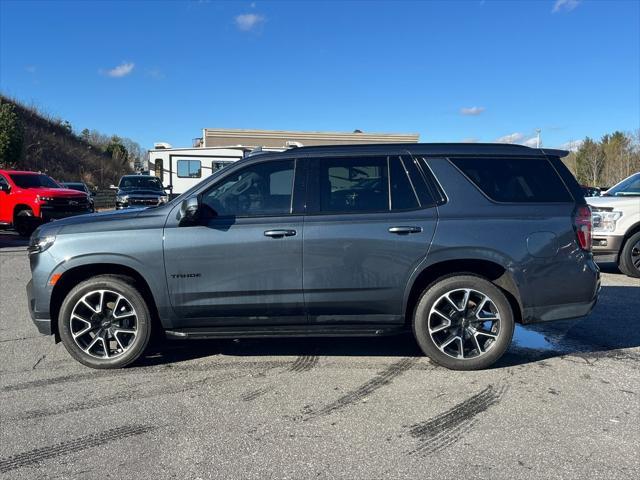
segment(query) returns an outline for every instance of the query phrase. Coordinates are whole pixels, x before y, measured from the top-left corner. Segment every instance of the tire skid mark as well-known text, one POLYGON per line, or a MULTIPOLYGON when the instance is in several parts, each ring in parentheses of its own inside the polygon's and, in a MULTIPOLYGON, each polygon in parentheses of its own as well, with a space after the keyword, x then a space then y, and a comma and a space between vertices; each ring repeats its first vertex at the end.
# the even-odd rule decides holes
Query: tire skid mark
POLYGON ((250 402, 264 395, 275 388, 272 386, 265 386, 245 393, 241 395, 241 400, 246 402, 250 402))
POLYGON ((40 409, 29 410, 15 417, 14 420, 28 420, 37 419, 50 416, 59 415, 97 408, 109 407, 120 403, 191 391, 203 386, 213 386, 241 377, 237 374, 228 374, 228 375, 212 378, 207 378, 181 385, 176 385, 150 391, 127 391, 113 395, 76 402, 70 403, 55 407, 40 409))
POLYGON ((305 372, 310 370, 314 368, 317 364, 319 360, 319 357, 315 355, 304 355, 298 357, 293 363, 288 370, 290 372, 305 372))
POLYGON ((444 412, 426 421, 410 426, 409 433, 419 441, 419 445, 408 454, 421 454, 426 455, 438 452, 455 443, 475 426, 477 422, 476 416, 485 411, 495 404, 499 403, 507 388, 506 386, 495 388, 491 384, 483 390, 444 412))
POLYGON ((0 387, 0 392, 5 392, 25 390, 35 388, 47 387, 53 385, 72 382, 73 383, 88 380, 94 380, 100 378, 155 373, 171 373, 171 371, 204 371, 234 369, 269 369, 289 366, 291 363, 287 361, 264 361, 246 362, 226 362, 207 364, 179 365, 167 364, 169 365, 132 368, 121 370, 91 372, 71 374, 55 377, 28 381, 0 387))
POLYGON ((5 473, 22 467, 34 465, 46 460, 75 453, 87 449, 104 445, 104 444, 124 439, 130 437, 144 434, 153 430, 158 427, 147 425, 128 425, 80 437, 48 446, 35 449, 0 459, 0 473, 5 473))
POLYGON ((383 387, 390 384, 393 380, 411 368, 418 362, 419 358, 403 358, 403 359, 388 366, 374 377, 356 389, 344 395, 333 402, 324 406, 317 410, 308 412, 307 420, 311 418, 327 415, 339 410, 346 408, 359 401, 383 387))

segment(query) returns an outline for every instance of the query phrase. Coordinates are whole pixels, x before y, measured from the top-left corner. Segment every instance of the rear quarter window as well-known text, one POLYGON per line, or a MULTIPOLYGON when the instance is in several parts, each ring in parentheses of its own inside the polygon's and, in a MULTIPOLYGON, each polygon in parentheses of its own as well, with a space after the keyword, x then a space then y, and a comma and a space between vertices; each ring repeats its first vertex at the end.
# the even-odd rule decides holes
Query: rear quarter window
POLYGON ((514 203, 533 203, 574 202, 573 198, 565 186, 563 181, 548 160, 544 158, 537 159, 501 158, 450 158, 451 162, 459 169, 486 195, 491 199, 497 202, 514 203))

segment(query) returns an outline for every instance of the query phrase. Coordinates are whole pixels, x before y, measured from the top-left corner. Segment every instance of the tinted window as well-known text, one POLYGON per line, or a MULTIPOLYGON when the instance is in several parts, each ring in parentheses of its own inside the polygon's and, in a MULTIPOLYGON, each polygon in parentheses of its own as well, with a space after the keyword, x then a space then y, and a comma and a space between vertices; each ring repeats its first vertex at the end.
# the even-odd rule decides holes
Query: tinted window
POLYGON ((4 177, 0 175, 0 186, 5 187, 3 188, 8 189, 9 185, 7 181, 4 177))
POLYGON ((202 201, 211 208, 220 216, 256 216, 289 214, 291 210, 291 201, 294 173, 294 160, 287 160, 262 163, 249 166, 223 179, 203 195, 202 201))
POLYGON ((55 181, 46 175, 40 174, 10 174, 10 176, 13 181, 18 187, 26 189, 29 188, 38 188, 42 187, 49 188, 62 188, 55 181))
POLYGON ((319 161, 320 208, 322 212, 338 213, 355 212, 367 212, 384 211, 389 209, 387 161, 386 156, 377 158, 357 158, 323 159, 319 161))
POLYGON ((122 177, 119 184, 119 188, 124 190, 129 189, 140 189, 163 190, 163 186, 161 181, 156 177, 139 175, 139 176, 133 175, 135 176, 126 176, 122 177))
POLYGON ((390 160, 390 177, 391 199, 391 206, 392 210, 403 210, 419 208, 419 203, 412 184, 409 178, 403 162, 400 158, 392 157, 390 160))
POLYGON ((178 177, 183 178, 201 178, 201 162, 198 160, 177 160, 177 173, 178 177))
POLYGON ((451 161, 477 186, 491 199, 501 202, 572 202, 573 200, 560 178, 550 163, 545 159, 515 159, 481 158, 456 158, 451 161))

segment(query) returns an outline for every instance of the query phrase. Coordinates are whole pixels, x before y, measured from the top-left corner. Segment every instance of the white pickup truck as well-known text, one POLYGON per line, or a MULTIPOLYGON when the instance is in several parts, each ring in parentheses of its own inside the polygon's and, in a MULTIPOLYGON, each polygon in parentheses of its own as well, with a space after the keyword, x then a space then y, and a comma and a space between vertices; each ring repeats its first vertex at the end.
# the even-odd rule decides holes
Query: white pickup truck
POLYGON ((605 192, 599 197, 590 197, 586 199, 592 209, 593 229, 593 252, 597 261, 612 261, 616 262, 620 270, 628 276, 640 278, 640 172, 637 172, 617 184, 605 192))

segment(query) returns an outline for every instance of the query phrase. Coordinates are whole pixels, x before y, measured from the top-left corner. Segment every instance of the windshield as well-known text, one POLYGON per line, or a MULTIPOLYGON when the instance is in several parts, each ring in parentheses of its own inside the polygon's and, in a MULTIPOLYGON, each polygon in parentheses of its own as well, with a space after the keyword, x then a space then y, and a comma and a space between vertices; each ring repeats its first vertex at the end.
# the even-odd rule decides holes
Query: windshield
POLYGON ((19 187, 24 189, 33 188, 61 188, 61 186, 48 176, 43 174, 9 174, 14 183, 19 187))
POLYGON ((129 189, 140 189, 163 190, 163 186, 161 182, 157 177, 147 176, 125 176, 120 180, 119 188, 124 190, 129 189))
POLYGON ((627 178, 608 190, 606 193, 607 196, 640 196, 640 171, 639 173, 634 174, 627 178))
POLYGON ((86 192, 86 190, 84 184, 80 183, 66 183, 66 182, 62 184, 62 185, 67 188, 79 191, 86 192))

